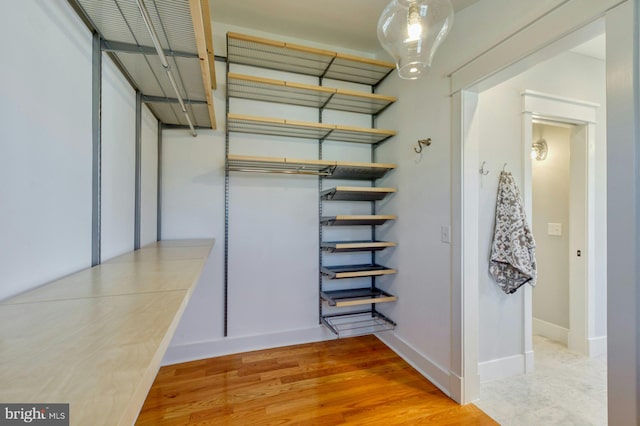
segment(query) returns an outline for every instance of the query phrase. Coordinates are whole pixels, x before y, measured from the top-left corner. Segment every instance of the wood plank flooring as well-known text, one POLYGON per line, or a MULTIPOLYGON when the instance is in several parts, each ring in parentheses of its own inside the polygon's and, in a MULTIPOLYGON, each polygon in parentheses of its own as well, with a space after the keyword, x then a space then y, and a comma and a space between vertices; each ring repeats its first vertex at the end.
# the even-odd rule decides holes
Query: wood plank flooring
POLYGON ((337 425, 342 424, 365 425, 414 425, 418 424, 439 425, 498 425, 474 405, 460 406, 445 395, 374 336, 363 336, 231 355, 169 366, 161 368, 149 393, 136 425, 337 425))

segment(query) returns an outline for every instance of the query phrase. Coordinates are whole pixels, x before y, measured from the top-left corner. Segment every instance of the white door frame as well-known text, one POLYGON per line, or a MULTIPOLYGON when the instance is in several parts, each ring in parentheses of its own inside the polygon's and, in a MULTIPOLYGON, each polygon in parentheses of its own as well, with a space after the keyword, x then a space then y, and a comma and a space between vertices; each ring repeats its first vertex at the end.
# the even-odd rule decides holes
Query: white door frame
MULTIPOLYGON (((599 354, 600 348, 590 344, 595 335, 595 270, 596 260, 593 255, 595 246, 595 168, 596 160, 606 164, 606 158, 595 159, 595 142, 596 111, 600 104, 561 97, 528 90, 522 93, 522 122, 523 134, 522 143, 524 180, 523 197, 527 217, 532 221, 532 161, 529 154, 532 143, 532 126, 536 118, 577 125, 585 126, 587 131, 586 172, 586 205, 585 218, 587 239, 583 254, 586 267, 584 284, 572 279, 570 283, 570 326, 568 344, 569 349, 589 356, 599 354)), ((530 290, 524 294, 525 313, 524 324, 525 347, 523 352, 527 355, 526 371, 533 370, 532 344, 532 294, 530 290)), ((605 263, 607 259, 599 259, 605 263)))

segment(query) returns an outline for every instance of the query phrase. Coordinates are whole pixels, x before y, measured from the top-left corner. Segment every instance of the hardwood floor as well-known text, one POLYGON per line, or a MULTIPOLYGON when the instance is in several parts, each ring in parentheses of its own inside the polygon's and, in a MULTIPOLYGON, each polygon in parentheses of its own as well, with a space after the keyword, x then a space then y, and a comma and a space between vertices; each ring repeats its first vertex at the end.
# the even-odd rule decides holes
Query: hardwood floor
POLYGON ((360 425, 394 424, 411 425, 419 424, 440 425, 498 425, 474 405, 460 406, 445 395, 374 336, 363 336, 231 355, 169 366, 161 368, 151 389, 136 424, 141 425, 280 425, 288 424, 321 425, 355 424, 360 425))

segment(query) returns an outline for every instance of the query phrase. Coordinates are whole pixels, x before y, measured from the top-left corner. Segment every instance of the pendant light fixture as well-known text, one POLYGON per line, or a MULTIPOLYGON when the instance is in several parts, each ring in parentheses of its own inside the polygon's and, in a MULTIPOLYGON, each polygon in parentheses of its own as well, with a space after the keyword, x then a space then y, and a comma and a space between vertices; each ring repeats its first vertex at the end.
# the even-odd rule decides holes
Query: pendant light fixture
POLYGON ((377 32, 379 41, 395 60, 399 76, 404 79, 418 79, 429 69, 435 52, 450 30, 453 22, 454 11, 450 0, 392 0, 383 11, 378 22, 377 32))

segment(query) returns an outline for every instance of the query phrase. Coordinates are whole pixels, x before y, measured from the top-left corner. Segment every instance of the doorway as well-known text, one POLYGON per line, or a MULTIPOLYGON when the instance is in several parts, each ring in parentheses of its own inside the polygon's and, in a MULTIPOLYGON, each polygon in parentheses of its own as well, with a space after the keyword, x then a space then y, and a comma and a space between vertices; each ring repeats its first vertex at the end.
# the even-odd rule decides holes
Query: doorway
MULTIPOLYGON (((551 273, 564 282, 564 302, 557 292, 550 297, 555 306, 545 306, 555 315, 560 308, 565 318, 543 317, 548 328, 564 331, 564 339, 573 351, 592 357, 605 348, 598 345, 607 337, 598 334, 595 325, 606 321, 596 315, 596 264, 606 267, 606 257, 596 257, 595 223, 605 224, 604 220, 596 221, 596 203, 606 199, 606 192, 596 188, 595 172, 605 166, 606 156, 596 152, 596 148, 603 150, 607 138, 596 136, 604 134, 606 120, 599 103, 606 94, 604 78, 604 62, 597 63, 568 51, 490 89, 468 96, 465 103, 467 111, 474 111, 469 115, 466 154, 475 153, 477 167, 485 171, 471 170, 465 174, 465 182, 475 176, 477 195, 466 186, 465 209, 470 209, 469 220, 476 225, 475 250, 467 244, 465 253, 476 257, 476 275, 478 279, 478 370, 483 399, 487 401, 486 385, 494 388, 497 394, 512 398, 511 407, 520 407, 520 411, 544 409, 562 413, 570 418, 578 418, 581 412, 571 409, 583 406, 577 404, 562 405, 571 398, 540 396, 537 400, 529 401, 528 392, 535 393, 531 386, 547 385, 546 392, 550 395, 562 395, 564 390, 589 401, 588 407, 601 407, 592 413, 593 418, 606 418, 606 404, 600 392, 599 399, 574 388, 552 382, 563 369, 550 363, 549 351, 555 348, 551 343, 534 339, 534 331, 541 322, 534 303, 534 294, 547 284, 543 273, 535 289, 527 284, 512 295, 502 292, 488 272, 488 261, 493 233, 498 177, 502 168, 511 173, 519 186, 529 224, 534 217, 534 167, 552 166, 554 161, 564 157, 564 185, 558 175, 549 176, 551 188, 565 187, 555 199, 549 200, 552 206, 565 205, 564 214, 542 219, 543 234, 556 239, 569 236, 558 260, 565 272, 559 272, 556 264, 551 266, 551 273), (601 80, 594 79, 584 85, 570 81, 577 71, 588 72, 589 65, 601 71, 601 80), (546 138, 546 159, 538 161, 531 158, 532 146, 546 138), (540 352, 543 366, 549 368, 541 375, 536 372, 537 348, 540 352), (562 135, 566 153, 562 156, 554 139, 557 133, 562 135), (580 92, 589 101, 567 97, 580 92), (553 94, 528 89, 546 90, 562 87, 553 94)), ((542 244, 536 252, 540 262, 558 256, 542 244)), ((479 405, 490 414, 497 404, 485 406, 482 398, 479 405)), ((502 420, 514 419, 517 413, 506 413, 502 420)), ((599 380, 592 385, 604 387, 607 380, 599 380)), ((465 228, 465 238, 471 233, 473 226, 465 228)), ((559 358, 573 353, 557 351, 559 358)), ((606 281, 600 281, 598 286, 606 289, 606 281)), ((551 290, 558 290, 556 283, 551 283, 551 290)))
POLYGON ((587 327, 582 319, 587 311, 584 301, 588 273, 587 269, 588 255, 585 251, 589 233, 596 232, 587 226, 586 198, 587 194, 587 126, 561 122, 551 119, 539 118, 534 120, 532 131, 533 141, 531 154, 532 176, 532 230, 536 243, 537 281, 533 297, 533 334, 561 343, 571 351, 590 355, 589 342, 583 342, 579 337, 587 327))
POLYGON ((505 294, 496 286, 488 272, 488 261, 493 229, 498 178, 502 169, 512 173, 520 189, 528 219, 532 217, 531 171, 531 148, 534 140, 532 123, 541 120, 567 124, 581 134, 586 151, 585 164, 586 181, 590 189, 586 194, 586 226, 592 226, 596 222, 605 226, 605 232, 591 233, 582 246, 580 260, 588 265, 581 289, 573 289, 580 306, 570 313, 571 333, 567 332, 567 340, 572 339, 577 352, 593 355, 606 351, 606 303, 599 295, 606 294, 606 154, 606 110, 605 64, 603 60, 594 65, 594 59, 564 51, 506 80, 475 92, 466 91, 461 93, 463 188, 463 237, 462 252, 465 299, 470 304, 463 307, 468 320, 477 315, 475 324, 465 326, 467 333, 475 328, 477 352, 472 356, 465 350, 465 371, 478 371, 476 376, 467 376, 465 401, 472 401, 479 395, 480 381, 494 380, 534 371, 532 287, 526 285, 514 294, 505 294), (598 269, 589 263, 589 258, 601 263, 598 269))

